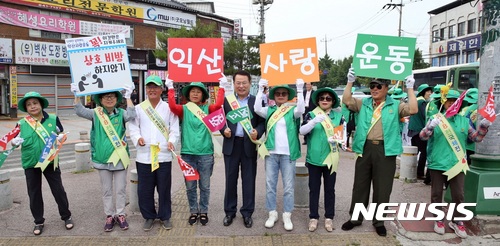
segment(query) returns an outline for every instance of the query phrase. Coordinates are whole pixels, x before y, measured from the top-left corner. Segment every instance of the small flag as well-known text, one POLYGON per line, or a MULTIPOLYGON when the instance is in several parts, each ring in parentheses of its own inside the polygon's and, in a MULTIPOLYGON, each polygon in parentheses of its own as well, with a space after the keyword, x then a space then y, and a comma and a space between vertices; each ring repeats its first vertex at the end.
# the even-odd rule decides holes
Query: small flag
POLYGON ((17 146, 15 146, 8 150, 4 151, 0 151, 0 168, 1 168, 6 159, 13 151, 17 146))
POLYGON ((493 92, 493 86, 490 86, 488 96, 484 107, 478 110, 478 113, 482 115, 483 117, 491 122, 494 122, 496 118, 495 102, 493 92))
POLYGON ((247 118, 251 119, 253 116, 250 112, 248 106, 244 107, 241 107, 237 109, 230 111, 227 114, 227 121, 228 119, 231 123, 235 124, 247 118))
POLYGON ((210 131, 214 132, 219 130, 223 128, 226 122, 226 120, 223 109, 221 107, 219 110, 215 111, 203 118, 204 123, 205 123, 210 130, 210 131))
POLYGON ((19 125, 18 125, 8 133, 1 138, 0 139, 0 148, 1 146, 3 150, 5 150, 7 146, 7 143, 15 137, 17 136, 20 131, 19 125))
POLYGON ((463 91, 462 93, 456 101, 446 110, 445 117, 447 118, 451 117, 455 115, 459 112, 464 99, 467 92, 468 91, 463 91))
POLYGON ((158 156, 160 151, 159 144, 150 144, 151 165, 151 172, 155 172, 154 171, 159 168, 159 161, 158 156))
POLYGON ((196 169, 195 169, 190 165, 183 160, 182 159, 180 156, 177 156, 177 160, 187 182, 188 181, 194 181, 199 180, 199 174, 196 169))

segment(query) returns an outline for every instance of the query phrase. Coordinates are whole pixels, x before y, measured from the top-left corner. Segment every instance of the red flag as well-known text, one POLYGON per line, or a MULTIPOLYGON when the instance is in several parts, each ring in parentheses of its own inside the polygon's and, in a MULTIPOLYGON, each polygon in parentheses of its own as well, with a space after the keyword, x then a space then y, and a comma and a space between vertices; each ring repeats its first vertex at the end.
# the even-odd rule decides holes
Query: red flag
POLYGON ((182 160, 180 156, 177 156, 177 160, 187 182, 188 181, 194 181, 199 180, 199 174, 196 169, 195 169, 190 165, 183 160, 182 160))
POLYGON ((446 118, 452 117, 458 113, 459 113, 462 103, 465 97, 467 91, 463 91, 461 95, 459 97, 447 110, 445 114, 446 118))
POLYGON ((20 131, 19 125, 18 124, 15 128, 1 138, 0 139, 0 147, 2 147, 4 151, 5 150, 7 146, 7 143, 11 140, 16 136, 17 136, 20 131))
POLYGON ((496 114, 494 97, 493 92, 493 86, 490 86, 488 96, 484 107, 478 110, 478 113, 482 115, 483 117, 491 122, 494 122, 496 118, 496 114))
POLYGON ((219 130, 223 128, 226 122, 226 120, 224 112, 222 108, 218 109, 220 110, 215 111, 203 118, 204 123, 207 125, 210 130, 210 131, 214 132, 219 130))

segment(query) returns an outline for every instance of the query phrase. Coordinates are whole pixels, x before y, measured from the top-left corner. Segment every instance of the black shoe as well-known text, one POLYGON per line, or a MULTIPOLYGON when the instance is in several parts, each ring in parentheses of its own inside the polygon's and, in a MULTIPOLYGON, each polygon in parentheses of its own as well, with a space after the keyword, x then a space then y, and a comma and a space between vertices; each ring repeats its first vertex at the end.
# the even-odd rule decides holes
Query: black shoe
POLYGON ((355 224, 350 221, 345 222, 342 226, 341 229, 345 231, 352 230, 354 227, 362 225, 360 224, 355 224))
POLYGON ((201 215, 200 213, 199 220, 202 226, 204 226, 208 223, 209 219, 208 218, 207 213, 202 213, 201 215))
POLYGON ((235 216, 232 216, 226 215, 223 221, 223 225, 226 226, 227 226, 231 225, 235 216))
POLYGON ((197 222, 199 215, 194 213, 192 213, 189 218, 188 221, 189 224, 192 225, 196 223, 197 223, 197 222))
POLYGON ((250 217, 246 217, 242 218, 244 219, 244 224, 246 228, 251 228, 253 224, 253 219, 250 217))
POLYGON ((387 231, 385 227, 385 226, 382 225, 382 226, 375 227, 375 229, 378 235, 381 236, 385 237, 387 235, 387 231))

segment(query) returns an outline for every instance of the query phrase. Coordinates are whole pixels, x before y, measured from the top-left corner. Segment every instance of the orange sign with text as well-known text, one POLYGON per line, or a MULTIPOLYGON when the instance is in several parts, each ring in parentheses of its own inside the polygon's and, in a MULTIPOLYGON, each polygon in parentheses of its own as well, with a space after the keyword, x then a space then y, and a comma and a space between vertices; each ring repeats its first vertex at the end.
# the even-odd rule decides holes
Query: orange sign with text
POLYGON ((270 86, 285 84, 295 84, 296 79, 302 79, 306 82, 315 82, 319 81, 319 67, 317 50, 316 45, 316 38, 306 38, 304 39, 300 39, 269 43, 260 44, 261 75, 263 79, 267 79, 270 86))
POLYGON ((223 67, 223 56, 224 52, 223 47, 223 38, 168 38, 168 70, 169 78, 177 82, 217 82, 224 70, 223 67))

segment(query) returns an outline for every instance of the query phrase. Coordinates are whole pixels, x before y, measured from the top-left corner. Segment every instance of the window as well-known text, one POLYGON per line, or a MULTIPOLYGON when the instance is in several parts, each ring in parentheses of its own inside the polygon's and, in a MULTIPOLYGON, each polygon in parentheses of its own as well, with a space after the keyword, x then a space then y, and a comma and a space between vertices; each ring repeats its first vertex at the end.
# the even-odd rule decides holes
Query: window
POLYGON ((437 57, 433 57, 432 60, 432 66, 434 67, 439 66, 439 58, 437 57))
MULTIPOLYGON (((72 36, 71 34, 70 34, 55 32, 48 31, 35 29, 29 29, 29 36, 31 37, 35 37, 51 39, 57 39, 62 40, 73 37, 72 36)), ((45 10, 37 9, 29 9, 29 12, 39 14, 47 15, 70 19, 71 15, 67 13, 57 12, 45 10)))
POLYGON ((441 56, 443 57, 439 57, 439 66, 446 66, 446 62, 447 62, 446 56, 441 56))
POLYGON ((432 33, 432 38, 433 36, 432 41, 433 43, 441 41, 439 37, 439 32, 438 30, 434 30, 432 33))
POLYGON ((445 36, 445 28, 441 28, 439 31, 439 37, 442 39, 440 40, 444 40, 445 36))
POLYGON ((482 25, 481 27, 482 24, 481 17, 479 17, 477 23, 478 21, 478 32, 481 32, 482 30, 482 25))
POLYGON ((459 77, 458 89, 463 90, 467 90, 467 89, 476 87, 477 79, 477 75, 475 70, 460 70, 459 72, 458 79, 459 77))
POLYGON ((472 19, 467 21, 467 34, 471 34, 476 32, 476 19, 472 19))
MULTIPOLYGON (((134 31, 133 26, 130 26, 130 37, 128 38, 126 38, 126 45, 130 47, 133 47, 134 45, 134 31)), ((106 24, 121 25, 126 25, 125 23, 121 22, 105 20, 101 20, 101 22, 106 24)))
POLYGON ((451 55, 449 56, 448 57, 448 65, 455 65, 455 55, 451 55))
POLYGON ((458 37, 466 35, 465 34, 465 22, 461 22, 459 23, 458 24, 458 29, 457 34, 458 32, 458 37))
POLYGON ((455 35, 454 28, 455 30, 455 25, 450 25, 448 28, 448 38, 453 38, 457 37, 455 35))
POLYGON ((467 55, 467 61, 468 63, 475 62, 476 60, 476 51, 470 51, 472 52, 468 52, 467 55))

